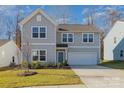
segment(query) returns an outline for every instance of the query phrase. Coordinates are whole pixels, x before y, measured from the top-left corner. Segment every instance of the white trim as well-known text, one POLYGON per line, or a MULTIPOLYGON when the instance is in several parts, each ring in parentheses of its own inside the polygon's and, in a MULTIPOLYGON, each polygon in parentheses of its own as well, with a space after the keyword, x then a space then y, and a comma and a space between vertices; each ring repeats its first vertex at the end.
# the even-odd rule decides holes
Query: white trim
MULTIPOLYGON (((56 43, 30 43, 30 45, 56 45, 56 43)), ((23 43, 23 45, 26 45, 26 43, 23 43)))
POLYGON ((82 43, 86 44, 90 43, 88 44, 93 43, 94 43, 94 33, 90 33, 86 32, 88 33, 85 32, 83 33, 82 34, 82 43), (83 42, 83 35, 86 34, 88 35, 87 41, 88 40, 87 42, 83 42), (89 42, 89 34, 93 34, 93 42, 89 42))
POLYGON ((98 46, 68 46, 68 48, 101 48, 98 46))
MULTIPOLYGON (((101 55, 101 34, 99 34, 99 60, 98 60, 100 63, 101 55)), ((103 59, 104 57, 104 53, 103 54, 103 59)), ((103 51, 104 52, 104 48, 103 51)))
POLYGON ((69 47, 56 47, 57 51, 59 49, 67 49, 69 47))
POLYGON ((38 61, 41 62, 47 62, 47 55, 48 57, 47 53, 47 49, 32 49, 31 52, 31 61, 33 61, 32 57, 33 55, 32 56, 32 51, 36 51, 35 50, 39 52, 40 50, 43 51, 41 50, 45 51, 46 55, 46 60, 44 61, 40 61, 39 57, 40 55, 40 53, 38 53, 38 61))
POLYGON ((65 60, 68 60, 68 53, 67 49, 65 49, 65 53, 66 57, 65 55, 65 60))
POLYGON ((57 62, 59 62, 58 59, 58 53, 61 52, 63 53, 63 62, 64 60, 64 51, 57 51, 57 62))
POLYGON ((68 32, 64 33, 61 33, 61 43, 74 43, 74 33, 73 32, 69 33, 71 32, 66 33, 68 32), (73 41, 72 42, 68 42, 68 34, 72 34, 72 37, 73 41), (67 42, 63 42, 63 34, 67 34, 67 42))
POLYGON ((47 26, 31 26, 31 39, 47 39, 48 35, 47 34, 47 26), (33 38, 32 34, 33 30, 32 32, 33 28, 34 27, 38 27, 38 38, 33 38), (45 35, 46 33, 45 38, 40 38, 40 27, 44 27, 45 29, 45 35))

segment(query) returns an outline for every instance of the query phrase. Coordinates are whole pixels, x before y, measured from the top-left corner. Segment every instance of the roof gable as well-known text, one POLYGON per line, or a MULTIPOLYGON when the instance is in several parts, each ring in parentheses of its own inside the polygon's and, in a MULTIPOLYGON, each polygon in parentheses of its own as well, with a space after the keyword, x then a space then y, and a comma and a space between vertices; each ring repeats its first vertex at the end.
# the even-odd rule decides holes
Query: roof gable
POLYGON ((22 26, 26 23, 32 18, 39 13, 43 15, 45 17, 52 23, 55 25, 57 25, 57 23, 49 16, 43 11, 40 9, 36 9, 38 10, 33 11, 30 15, 26 17, 21 21, 19 23, 20 26, 22 26))
POLYGON ((119 36, 116 34, 122 33, 120 34, 124 34, 124 29, 123 31, 124 27, 124 21, 119 21, 121 20, 117 21, 116 21, 112 28, 110 30, 105 37, 104 40, 110 38, 114 35, 115 37, 116 35, 119 36))
POLYGON ((0 41, 0 47, 9 42, 9 40, 3 39, 1 40, 0 41))

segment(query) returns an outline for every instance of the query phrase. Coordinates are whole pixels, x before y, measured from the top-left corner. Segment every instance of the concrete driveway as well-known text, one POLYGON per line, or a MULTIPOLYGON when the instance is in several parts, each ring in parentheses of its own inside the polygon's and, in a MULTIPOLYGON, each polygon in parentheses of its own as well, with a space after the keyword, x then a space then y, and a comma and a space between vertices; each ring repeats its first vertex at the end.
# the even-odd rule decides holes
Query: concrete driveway
POLYGON ((80 76, 80 79, 83 80, 81 81, 85 83, 86 87, 95 88, 117 88, 115 87, 119 88, 123 87, 124 89, 124 71, 119 70, 115 69, 113 69, 101 66, 72 66, 73 71, 79 76, 80 76))

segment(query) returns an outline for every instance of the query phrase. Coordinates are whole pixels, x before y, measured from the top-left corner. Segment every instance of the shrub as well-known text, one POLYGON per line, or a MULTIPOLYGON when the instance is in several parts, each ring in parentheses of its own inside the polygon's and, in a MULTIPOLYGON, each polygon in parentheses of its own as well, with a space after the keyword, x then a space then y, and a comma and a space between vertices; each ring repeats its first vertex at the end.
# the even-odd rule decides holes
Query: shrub
POLYGON ((41 63, 36 61, 33 61, 31 64, 31 68, 34 69, 40 69, 41 67, 41 63))
POLYGON ((8 65, 11 67, 15 67, 17 65, 13 62, 12 62, 8 65))
POLYGON ((45 68, 50 67, 55 67, 57 65, 53 62, 46 62, 44 65, 44 67, 47 67, 45 68))
POLYGON ((67 60, 66 59, 63 63, 64 66, 68 66, 67 60))
POLYGON ((29 62, 25 61, 24 60, 21 64, 22 67, 25 68, 30 68, 30 66, 29 62))
POLYGON ((60 68, 64 66, 65 65, 61 62, 58 62, 57 64, 57 68, 60 68))

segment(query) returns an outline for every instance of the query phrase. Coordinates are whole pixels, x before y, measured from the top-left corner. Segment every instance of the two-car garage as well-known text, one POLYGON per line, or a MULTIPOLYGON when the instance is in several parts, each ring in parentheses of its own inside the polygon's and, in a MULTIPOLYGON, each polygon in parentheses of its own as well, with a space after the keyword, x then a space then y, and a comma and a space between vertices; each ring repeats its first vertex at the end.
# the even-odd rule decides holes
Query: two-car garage
POLYGON ((97 52, 68 52, 68 64, 71 65, 96 65, 98 62, 97 52))

